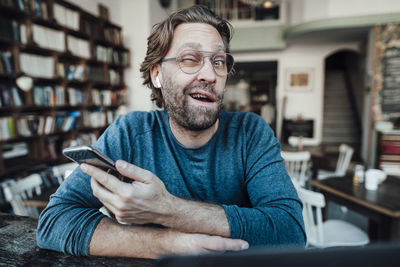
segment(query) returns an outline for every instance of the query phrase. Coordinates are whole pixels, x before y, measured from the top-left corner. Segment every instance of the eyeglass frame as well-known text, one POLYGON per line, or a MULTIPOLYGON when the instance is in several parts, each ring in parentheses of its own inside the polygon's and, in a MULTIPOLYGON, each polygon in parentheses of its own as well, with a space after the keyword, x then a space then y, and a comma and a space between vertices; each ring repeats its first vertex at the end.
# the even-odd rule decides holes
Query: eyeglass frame
MULTIPOLYGON (((204 65, 204 58, 206 57, 210 58, 214 72, 219 76, 227 76, 232 72, 234 64, 235 64, 234 57, 229 53, 222 51, 215 52, 211 51, 206 51, 190 49, 185 49, 178 53, 178 56, 174 57, 166 58, 162 58, 160 61, 161 63, 171 61, 175 61, 178 65, 181 71, 187 74, 194 74, 200 71, 201 69, 204 65), (183 53, 187 51, 190 51, 199 52, 203 54, 201 62, 201 64, 198 70, 192 73, 188 73, 182 70, 182 68, 179 61, 178 60, 180 56, 183 53), (231 68, 227 74, 223 75, 219 74, 215 69, 214 65, 214 61, 213 58, 218 54, 224 54, 228 56, 231 56, 233 62, 231 68), (209 56, 204 55, 205 53, 209 54, 213 54, 209 56)), ((227 66, 226 62, 225 65, 227 66)))

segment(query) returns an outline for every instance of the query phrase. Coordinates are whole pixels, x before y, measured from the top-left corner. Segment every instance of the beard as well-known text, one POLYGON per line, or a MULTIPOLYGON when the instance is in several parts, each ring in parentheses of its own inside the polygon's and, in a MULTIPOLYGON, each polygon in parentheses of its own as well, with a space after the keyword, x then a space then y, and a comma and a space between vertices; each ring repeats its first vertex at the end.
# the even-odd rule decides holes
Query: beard
POLYGON ((174 89, 179 87, 175 85, 169 77, 165 81, 162 90, 163 100, 164 106, 168 113, 170 118, 180 126, 188 130, 197 131, 206 130, 215 124, 219 117, 220 110, 222 109, 224 92, 219 94, 215 92, 214 87, 212 83, 203 83, 187 86, 181 91, 174 89), (203 90, 213 95, 217 105, 213 107, 199 106, 190 103, 189 99, 192 97, 189 94, 199 89, 203 90))

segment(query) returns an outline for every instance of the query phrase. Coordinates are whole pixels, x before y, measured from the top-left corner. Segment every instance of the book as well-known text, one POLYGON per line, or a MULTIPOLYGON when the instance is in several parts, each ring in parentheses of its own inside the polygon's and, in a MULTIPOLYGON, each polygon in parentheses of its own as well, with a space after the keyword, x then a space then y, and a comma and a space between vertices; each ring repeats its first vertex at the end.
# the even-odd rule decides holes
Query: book
POLYGON ((67 38, 67 43, 68 51, 72 54, 76 56, 81 57, 87 59, 89 59, 91 55, 90 54, 90 45, 89 41, 82 39, 74 37, 75 36, 68 35, 67 38))
POLYGON ((20 32, 19 23, 17 21, 13 20, 12 21, 11 25, 12 27, 13 39, 14 41, 18 41, 19 43, 20 39, 20 32))
POLYGON ((1 61, 3 64, 3 66, 4 72, 9 74, 13 73, 13 69, 12 55, 10 51, 4 51, 2 52, 1 53, 1 61))
POLYGON ((28 147, 26 142, 17 142, 19 143, 4 144, 2 148, 2 153, 3 159, 8 159, 15 158, 23 156, 28 155, 28 147))
POLYGON ((16 86, 12 87, 12 95, 14 106, 19 107, 23 105, 23 103, 17 88, 15 87, 16 86))
POLYGON ((20 24, 20 41, 22 44, 26 44, 28 41, 28 29, 26 24, 20 24))
POLYGON ((1 98, 2 106, 5 107, 9 107, 13 105, 12 98, 11 89, 5 86, 0 85, 1 94, 1 98))
POLYGON ((21 71, 26 73, 26 74, 34 77, 47 78, 53 78, 54 76, 54 58, 50 56, 44 56, 25 53, 20 53, 19 59, 21 71))
POLYGON ((41 25, 33 24, 32 29, 33 41, 41 47, 49 49, 60 52, 64 52, 65 50, 65 35, 63 31, 56 30, 42 26, 41 25))
POLYGON ((59 4, 55 3, 53 7, 54 17, 60 25, 70 28, 77 31, 79 30, 79 13, 63 6, 59 4))

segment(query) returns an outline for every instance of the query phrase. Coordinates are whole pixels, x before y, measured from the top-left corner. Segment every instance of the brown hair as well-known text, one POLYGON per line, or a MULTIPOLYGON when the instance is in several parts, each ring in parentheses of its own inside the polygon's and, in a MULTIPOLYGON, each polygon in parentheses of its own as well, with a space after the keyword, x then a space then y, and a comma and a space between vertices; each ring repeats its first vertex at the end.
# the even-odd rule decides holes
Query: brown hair
POLYGON ((144 79, 143 85, 145 85, 152 90, 151 99, 152 101, 156 101, 156 105, 161 109, 163 106, 163 97, 160 88, 155 88, 151 81, 150 71, 156 64, 160 63, 162 58, 166 55, 170 47, 174 35, 174 31, 177 26, 183 23, 204 23, 213 26, 220 34, 224 44, 226 52, 229 52, 229 44, 231 37, 232 27, 230 23, 214 14, 212 11, 205 6, 199 5, 195 5, 188 8, 177 11, 171 14, 168 18, 161 22, 154 25, 151 33, 148 39, 148 44, 146 56, 143 62, 142 62, 140 70, 144 79))

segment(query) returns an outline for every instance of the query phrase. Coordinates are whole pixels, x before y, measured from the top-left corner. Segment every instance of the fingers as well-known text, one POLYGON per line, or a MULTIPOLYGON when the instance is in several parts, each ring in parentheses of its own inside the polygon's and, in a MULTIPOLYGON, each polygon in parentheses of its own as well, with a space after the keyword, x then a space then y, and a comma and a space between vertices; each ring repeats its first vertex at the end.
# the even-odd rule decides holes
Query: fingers
POLYGON ((109 191, 102 186, 92 177, 91 180, 91 188, 92 186, 93 193, 111 212, 115 214, 117 209, 111 204, 116 202, 117 200, 114 194, 109 191))
POLYGON ((119 179, 112 175, 100 169, 90 165, 86 164, 81 164, 80 167, 82 171, 93 178, 104 187, 110 191, 115 193, 119 192, 122 188, 126 186, 126 183, 120 181, 119 179))
POLYGON ((199 247, 212 251, 237 251, 247 249, 249 248, 249 244, 246 241, 238 239, 234 239, 226 238, 218 236, 213 236, 203 235, 199 234, 201 235, 196 235, 192 237, 193 242, 197 244, 199 247))
POLYGON ((119 172, 126 177, 130 178, 138 182, 147 183, 147 184, 151 183, 152 180, 154 175, 149 171, 141 168, 135 165, 134 165, 122 160, 117 160, 116 163, 116 167, 119 172))

